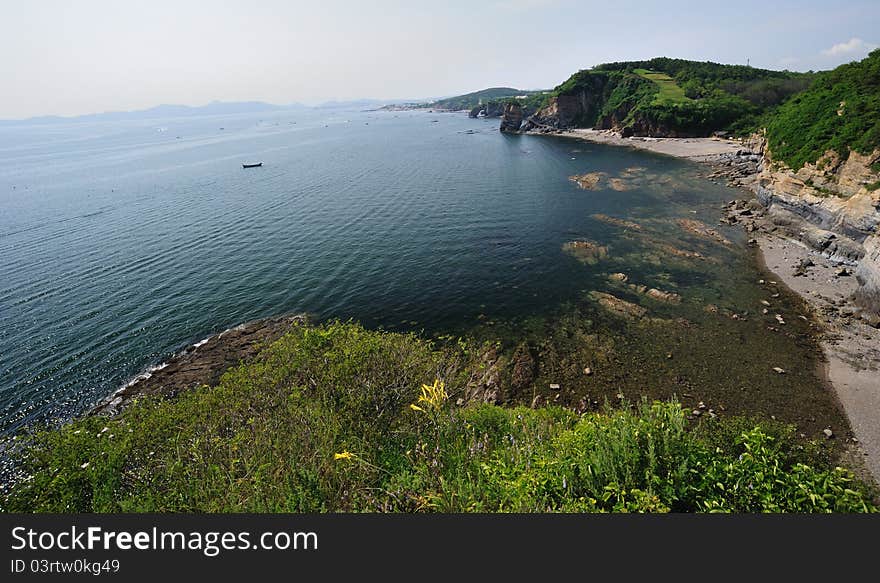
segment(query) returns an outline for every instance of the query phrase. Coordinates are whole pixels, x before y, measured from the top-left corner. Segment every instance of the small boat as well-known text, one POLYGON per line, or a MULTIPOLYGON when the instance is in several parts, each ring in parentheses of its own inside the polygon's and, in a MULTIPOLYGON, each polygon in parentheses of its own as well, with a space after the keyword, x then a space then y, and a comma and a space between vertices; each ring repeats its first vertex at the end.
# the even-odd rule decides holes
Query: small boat
POLYGON ((242 167, 246 169, 249 168, 261 167, 262 166, 262 162, 258 162, 258 163, 247 164, 247 163, 242 164, 242 167))

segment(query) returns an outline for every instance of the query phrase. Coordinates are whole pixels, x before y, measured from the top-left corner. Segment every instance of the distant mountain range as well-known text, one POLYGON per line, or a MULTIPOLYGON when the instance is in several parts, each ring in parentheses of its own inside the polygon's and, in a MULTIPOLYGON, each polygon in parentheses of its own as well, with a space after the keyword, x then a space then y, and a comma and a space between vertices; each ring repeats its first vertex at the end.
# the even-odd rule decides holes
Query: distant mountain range
POLYGON ((131 120, 204 115, 214 115, 271 111, 304 108, 308 107, 301 104, 293 104, 284 106, 252 101, 247 102, 213 102, 203 106, 193 106, 170 104, 165 104, 142 110, 107 112, 74 116, 43 116, 20 120, 0 120, 0 124, 8 125, 13 124, 49 124, 76 121, 104 121, 131 120))
MULTIPOLYGON (((48 124, 69 122, 110 121, 212 115, 265 112, 288 110, 312 109, 312 107, 299 103, 279 105, 256 101, 236 102, 224 102, 216 101, 202 106, 194 106, 171 104, 165 104, 142 110, 108 112, 71 116, 43 116, 17 120, 0 120, 0 125, 27 124, 48 124)), ((358 107, 371 107, 390 103, 390 100, 360 99, 347 101, 328 101, 313 107, 320 109, 336 109, 358 107)))

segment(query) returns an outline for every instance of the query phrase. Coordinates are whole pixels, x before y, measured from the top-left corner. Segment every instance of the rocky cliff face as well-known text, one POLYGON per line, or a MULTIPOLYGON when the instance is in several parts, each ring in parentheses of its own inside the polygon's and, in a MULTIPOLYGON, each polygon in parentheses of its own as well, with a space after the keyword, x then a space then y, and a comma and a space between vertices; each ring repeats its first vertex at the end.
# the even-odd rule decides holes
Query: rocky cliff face
POLYGON ((855 299, 861 305, 871 310, 876 315, 880 316, 880 233, 870 236, 864 243, 865 254, 857 268, 856 275, 861 285, 855 299))
POLYGON ((545 106, 527 118, 523 126, 523 131, 552 131, 576 127, 592 127, 596 129, 610 129, 621 133, 624 137, 635 136, 668 137, 697 137, 697 133, 674 127, 652 118, 643 111, 634 111, 639 96, 639 87, 651 82, 634 76, 614 77, 596 74, 582 77, 575 89, 551 98, 545 106))
POLYGON ((575 95, 561 95, 551 98, 548 104, 528 118, 522 130, 527 131, 546 129, 558 130, 577 126, 578 120, 585 118, 591 112, 597 112, 597 105, 592 104, 596 97, 585 92, 579 92, 575 95))
POLYGON ((499 117, 503 114, 504 104, 500 101, 488 101, 487 103, 474 107, 469 113, 469 117, 476 118, 482 113, 484 117, 499 117))
POLYGON ((832 151, 826 152, 819 160, 796 171, 773 159, 763 136, 754 136, 749 145, 753 150, 762 152, 764 157, 754 189, 758 199, 767 209, 774 222, 813 248, 837 259, 857 264, 856 275, 861 285, 857 297, 862 306, 880 313, 880 188, 875 187, 880 179, 880 173, 871 168, 880 160, 880 148, 867 155, 851 152, 844 156, 832 151))
POLYGON ((522 106, 516 103, 506 103, 504 106, 501 120, 500 131, 506 133, 515 133, 519 132, 522 125, 523 117, 523 110, 522 106))
POLYGON ((607 98, 606 93, 608 89, 608 77, 600 75, 590 75, 581 80, 578 88, 566 94, 561 94, 551 98, 547 104, 527 119, 523 127, 524 131, 565 129, 571 127, 588 127, 593 125, 607 98))

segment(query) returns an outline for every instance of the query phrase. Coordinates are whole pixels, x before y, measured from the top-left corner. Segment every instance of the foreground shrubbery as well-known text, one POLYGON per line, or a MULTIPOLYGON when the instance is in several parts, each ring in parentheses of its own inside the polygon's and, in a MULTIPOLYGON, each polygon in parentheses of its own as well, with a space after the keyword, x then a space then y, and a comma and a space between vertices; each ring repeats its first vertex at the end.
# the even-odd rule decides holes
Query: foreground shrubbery
POLYGON ((861 512, 874 510, 865 491, 846 470, 830 467, 782 425, 764 426, 739 419, 703 424, 694 431, 677 403, 651 403, 583 415, 555 407, 537 409, 474 405, 460 408, 452 404, 480 369, 479 359, 463 344, 441 350, 414 336, 366 331, 358 325, 336 323, 314 328, 300 327, 266 349, 257 361, 229 371, 217 387, 198 390, 168 401, 147 400, 130 407, 118 420, 90 417, 36 436, 23 462, 32 477, 18 485, 2 504, 7 511, 117 512, 122 511, 300 512, 304 511, 483 512, 606 511, 861 512))

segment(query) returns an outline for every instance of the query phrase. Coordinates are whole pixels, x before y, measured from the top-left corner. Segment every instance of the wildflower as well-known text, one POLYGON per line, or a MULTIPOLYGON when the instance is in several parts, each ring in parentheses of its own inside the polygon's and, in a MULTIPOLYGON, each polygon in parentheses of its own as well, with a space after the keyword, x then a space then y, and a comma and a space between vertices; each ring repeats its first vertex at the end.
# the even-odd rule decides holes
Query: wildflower
MULTIPOLYGON (((416 403, 423 403, 428 409, 435 410, 439 410, 448 398, 443 381, 436 379, 432 385, 423 384, 421 388, 421 393, 416 403)), ((410 408, 417 411, 426 411, 426 409, 416 404, 411 404, 410 408)))
POLYGON ((335 453, 334 456, 334 460, 349 460, 355 458, 354 454, 346 450, 340 453, 335 453))

